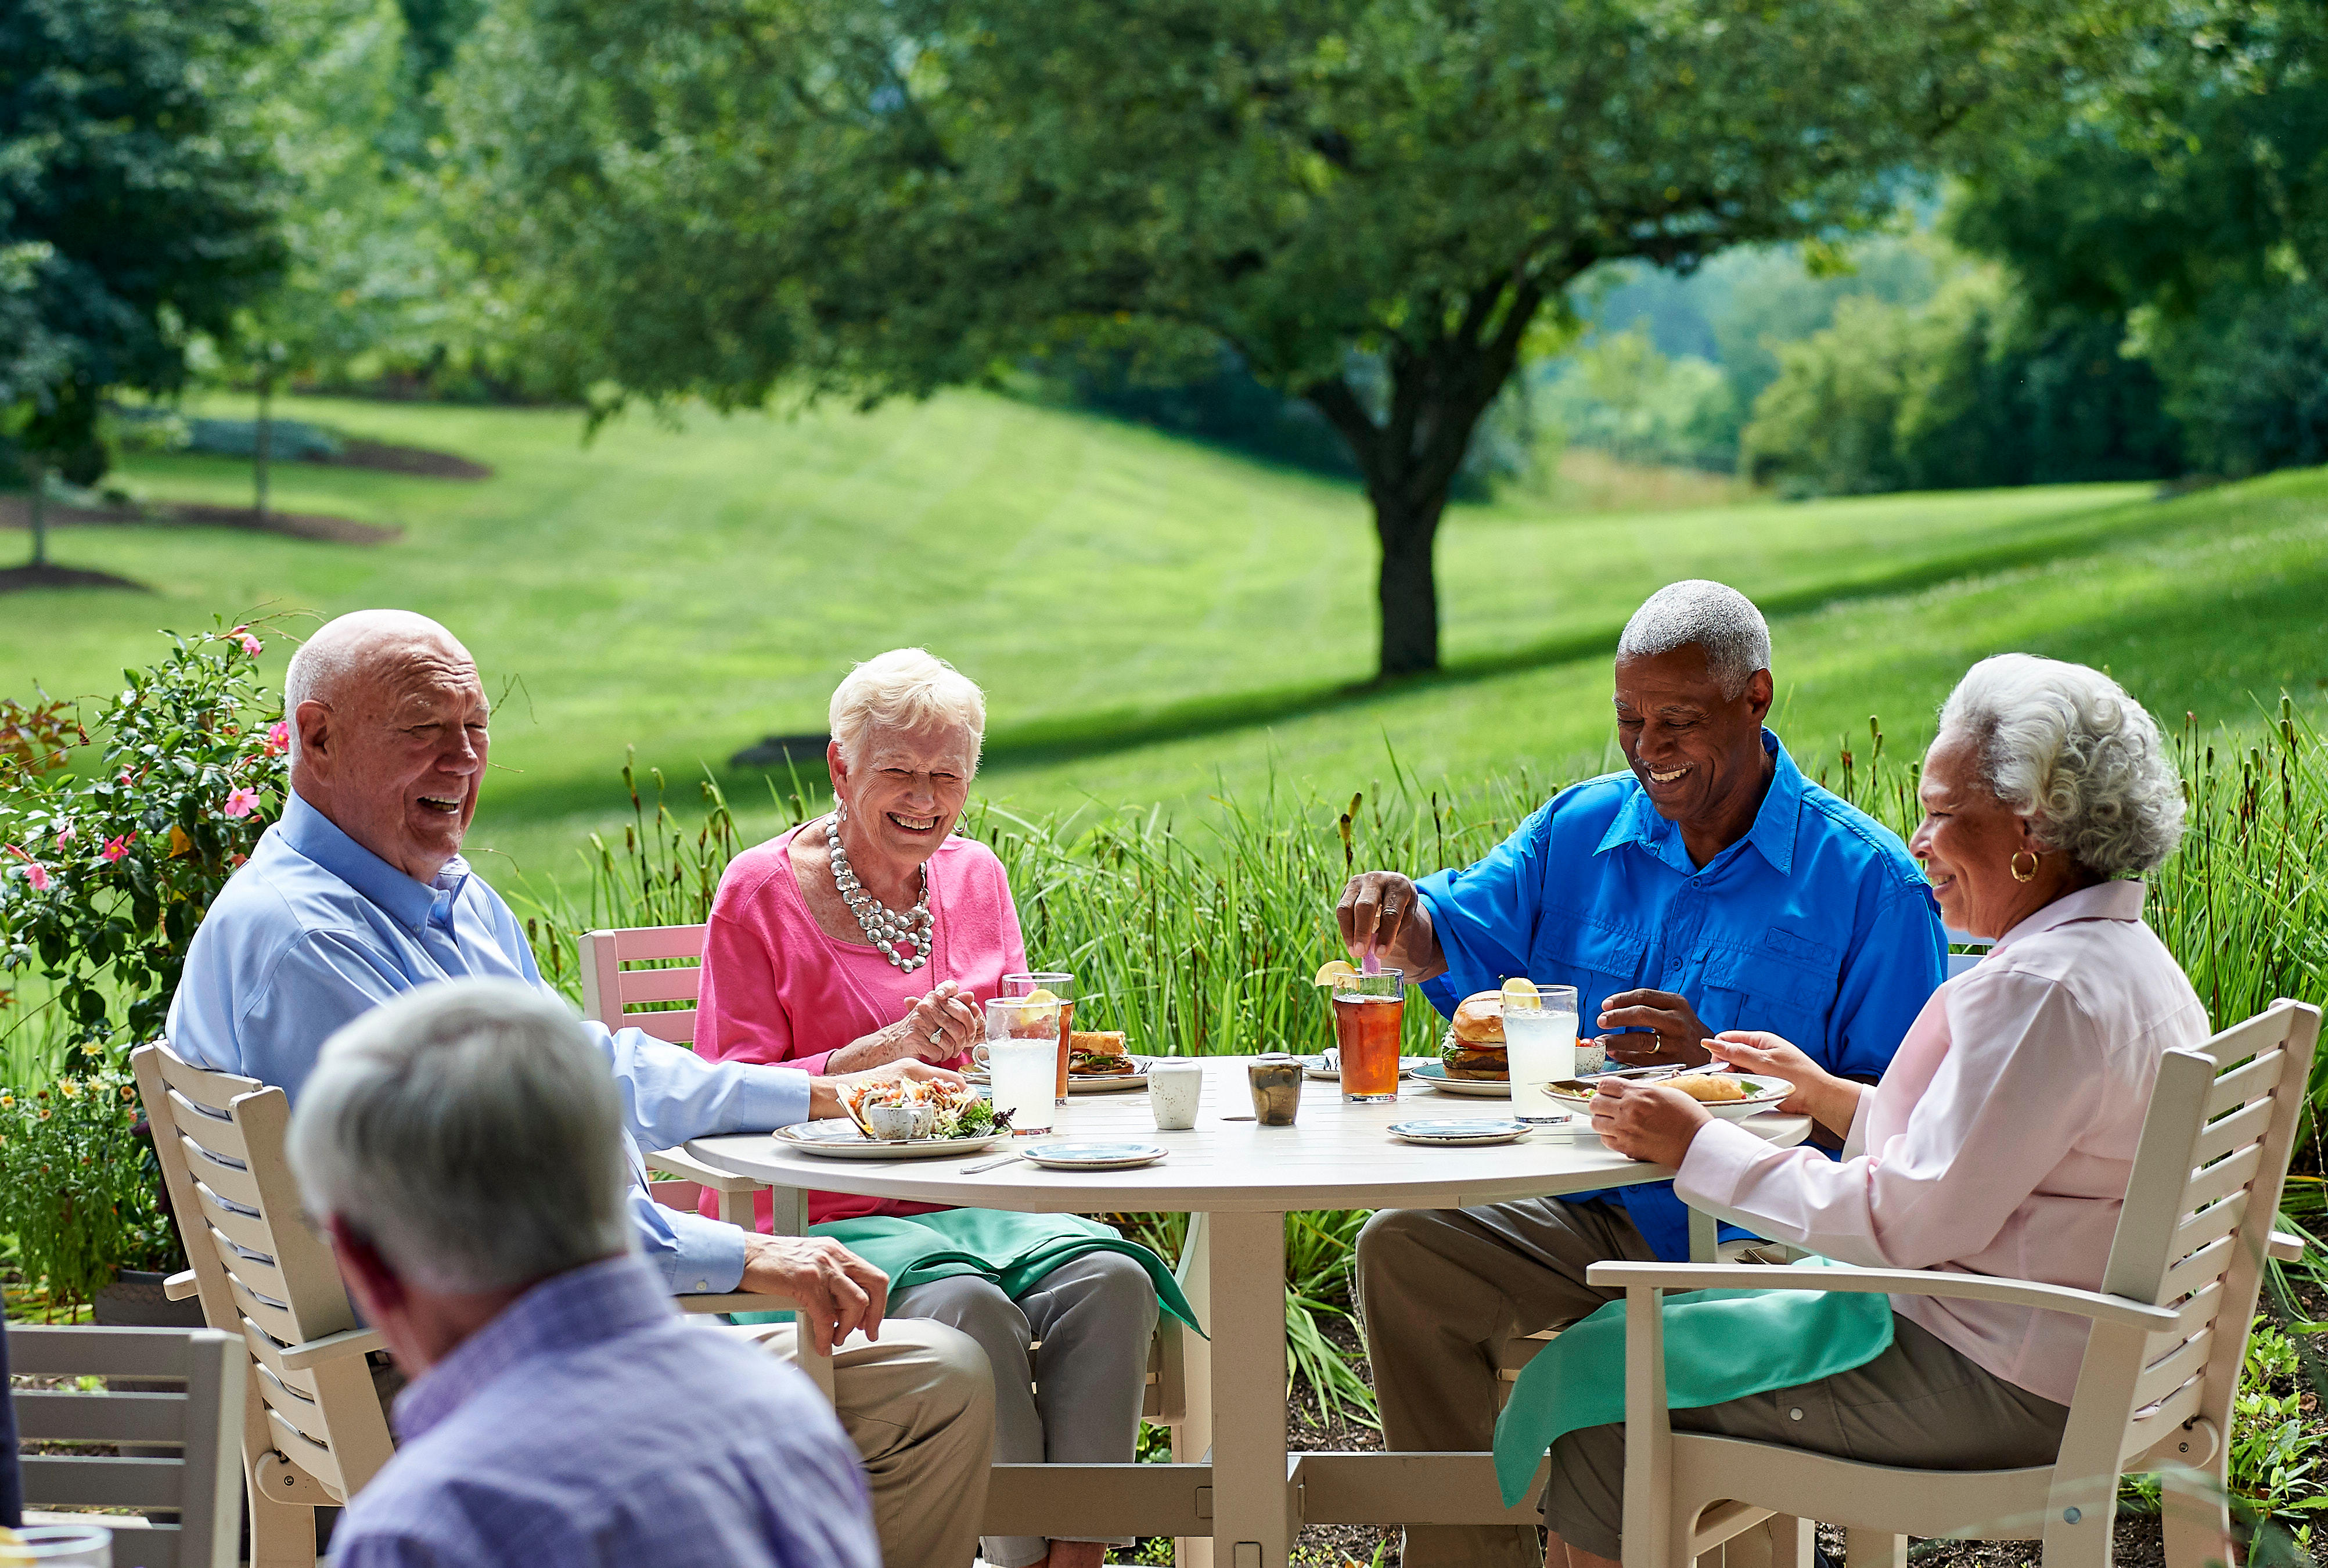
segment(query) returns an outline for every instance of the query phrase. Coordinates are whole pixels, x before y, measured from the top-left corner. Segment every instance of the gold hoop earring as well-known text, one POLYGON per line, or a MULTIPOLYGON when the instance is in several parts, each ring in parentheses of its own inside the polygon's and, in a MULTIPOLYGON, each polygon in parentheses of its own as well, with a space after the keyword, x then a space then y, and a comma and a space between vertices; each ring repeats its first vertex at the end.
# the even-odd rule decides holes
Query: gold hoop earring
POLYGON ((2015 881, 2025 884, 2035 880, 2041 859, 2032 851, 2024 850, 2014 853, 2009 863, 2009 870, 2015 881), (2020 864, 2023 856, 2027 857, 2029 863, 2028 870, 2024 871, 2020 864))

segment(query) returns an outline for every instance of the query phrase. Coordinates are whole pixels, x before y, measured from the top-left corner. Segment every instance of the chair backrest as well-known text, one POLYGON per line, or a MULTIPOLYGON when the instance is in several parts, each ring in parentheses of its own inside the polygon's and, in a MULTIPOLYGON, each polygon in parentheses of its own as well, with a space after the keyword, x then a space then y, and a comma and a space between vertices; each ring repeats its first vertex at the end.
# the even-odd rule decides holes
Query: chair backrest
POLYGON ((1946 978, 1951 980, 1976 966, 1995 944, 1995 938, 1975 936, 1970 933, 1952 927, 1946 927, 1946 941, 1949 950, 1947 957, 1946 978))
POLYGON ((2267 1248, 2300 1118, 2322 1015, 2318 1008, 2284 1000, 2251 1019, 2219 1033, 2201 1046, 2167 1052, 2162 1062, 2101 1288, 2107 1293, 2179 1310, 2173 1329, 2147 1334, 2138 1347, 2096 1330, 2080 1375, 2078 1403, 2095 1397, 2098 1408, 2075 1413, 2065 1458, 2081 1419, 2108 1423, 2122 1461, 2150 1452, 2194 1421, 2211 1422, 2218 1446, 2229 1439, 2230 1407, 2267 1261, 2267 1248))
POLYGON ((682 1046, 693 1043, 706 925, 697 925, 590 931, 583 935, 581 968, 585 1017, 615 1028, 636 1026, 657 1038, 682 1046), (684 1000, 688 1007, 634 1012, 631 1009, 684 1000), (630 964, 663 963, 683 960, 677 967, 626 968, 630 964))
POLYGON ((271 1450, 313 1478, 332 1496, 343 1501, 367 1483, 393 1451, 386 1422, 363 1357, 340 1357, 301 1369, 285 1365, 284 1352, 359 1326, 327 1244, 307 1220, 283 1150, 289 1113, 285 1093, 249 1078, 192 1066, 162 1044, 132 1052, 135 1072, 207 1323, 242 1337, 252 1358, 243 1436, 245 1457, 254 1469, 271 1450))
MULTIPOLYGON (((83 1391, 71 1387, 16 1390, 12 1396, 23 1440, 129 1446, 122 1455, 28 1453, 21 1460, 25 1503, 44 1507, 100 1507, 177 1512, 178 1523, 115 1529, 113 1561, 117 1568, 233 1568, 237 1563, 241 1479, 239 1454, 248 1358, 240 1338, 211 1329, 11 1327, 7 1329, 11 1372, 19 1376, 76 1378, 88 1376, 183 1384, 174 1391, 83 1391)), ((89 1523, 118 1526, 129 1523, 117 1516, 97 1516, 89 1523)))

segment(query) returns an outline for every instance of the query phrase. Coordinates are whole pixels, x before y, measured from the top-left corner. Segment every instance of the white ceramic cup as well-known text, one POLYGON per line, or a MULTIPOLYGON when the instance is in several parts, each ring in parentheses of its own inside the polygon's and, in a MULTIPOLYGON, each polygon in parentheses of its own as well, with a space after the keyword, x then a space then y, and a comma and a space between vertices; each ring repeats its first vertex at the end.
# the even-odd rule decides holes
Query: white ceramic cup
POLYGON ((1188 1130, 1194 1128, 1203 1079, 1202 1065, 1190 1059, 1152 1060, 1148 1068, 1148 1093, 1156 1127, 1160 1131, 1188 1130))

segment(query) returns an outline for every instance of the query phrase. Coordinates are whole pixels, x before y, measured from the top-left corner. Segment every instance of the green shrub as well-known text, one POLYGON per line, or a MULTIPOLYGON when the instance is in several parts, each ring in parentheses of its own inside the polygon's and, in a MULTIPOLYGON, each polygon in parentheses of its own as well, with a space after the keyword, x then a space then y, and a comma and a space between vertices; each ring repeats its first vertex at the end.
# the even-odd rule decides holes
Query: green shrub
POLYGON ((141 1113, 135 1084, 125 1074, 110 1072, 62 1079, 29 1093, 0 1093, 0 1232, 14 1236, 18 1263, 29 1283, 43 1282, 51 1309, 89 1300, 121 1269, 166 1269, 183 1265, 174 1233, 155 1201, 157 1169, 149 1145, 132 1131, 141 1113))

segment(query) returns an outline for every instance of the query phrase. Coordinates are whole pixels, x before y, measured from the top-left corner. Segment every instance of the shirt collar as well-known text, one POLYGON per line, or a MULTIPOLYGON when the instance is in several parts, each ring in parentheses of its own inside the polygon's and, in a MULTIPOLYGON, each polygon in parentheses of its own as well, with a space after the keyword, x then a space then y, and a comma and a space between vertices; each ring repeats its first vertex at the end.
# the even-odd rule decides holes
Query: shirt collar
POLYGON ((288 846, 328 870, 415 933, 430 923, 451 930, 453 908, 471 871, 466 862, 457 855, 447 862, 432 883, 422 883, 374 855, 296 792, 290 793, 277 828, 288 846))
POLYGON ((530 1288, 397 1395, 393 1408, 399 1441, 409 1443, 452 1415, 506 1372, 545 1353, 579 1350, 670 1319, 674 1310, 643 1261, 626 1253, 556 1274, 530 1288))
POLYGON ((1991 950, 1991 955, 2002 952, 2012 944, 2063 925, 2090 920, 2140 921, 2146 896, 2146 885, 2137 878, 2104 881, 2058 898, 2032 913, 1997 940, 1991 950))
MULTIPOLYGON (((1766 728, 1761 732, 1764 751, 1774 758, 1773 773, 1753 823, 1744 839, 1781 875, 1790 875, 1805 785, 1803 777, 1775 734, 1766 728)), ((1654 857, 1688 876, 1701 869, 1691 864, 1677 825, 1659 813, 1637 778, 1630 795, 1596 848, 1596 855, 1625 843, 1639 844, 1654 857)))

